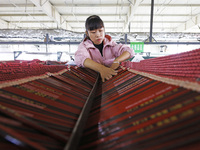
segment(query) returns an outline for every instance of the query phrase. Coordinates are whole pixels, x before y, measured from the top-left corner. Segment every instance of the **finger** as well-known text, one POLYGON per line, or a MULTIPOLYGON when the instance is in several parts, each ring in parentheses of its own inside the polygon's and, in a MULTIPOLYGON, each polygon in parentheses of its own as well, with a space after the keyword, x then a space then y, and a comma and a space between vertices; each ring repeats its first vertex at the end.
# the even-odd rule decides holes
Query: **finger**
POLYGON ((113 72, 115 73, 112 73, 112 75, 117 75, 117 72, 113 72))
POLYGON ((106 80, 110 80, 109 76, 108 78, 107 76, 106 80))
POLYGON ((102 78, 102 82, 105 82, 105 80, 106 79, 102 78))
POLYGON ((108 76, 107 75, 106 80, 109 80, 111 77, 112 76, 108 76))
POLYGON ((109 75, 109 76, 105 78, 108 80, 112 78, 112 75, 109 75))
POLYGON ((112 69, 112 73, 113 72, 117 73, 119 71, 117 70, 112 69))
POLYGON ((111 73, 109 76, 109 79, 113 77, 113 75, 111 73))
POLYGON ((116 73, 118 73, 118 70, 115 70, 116 73))

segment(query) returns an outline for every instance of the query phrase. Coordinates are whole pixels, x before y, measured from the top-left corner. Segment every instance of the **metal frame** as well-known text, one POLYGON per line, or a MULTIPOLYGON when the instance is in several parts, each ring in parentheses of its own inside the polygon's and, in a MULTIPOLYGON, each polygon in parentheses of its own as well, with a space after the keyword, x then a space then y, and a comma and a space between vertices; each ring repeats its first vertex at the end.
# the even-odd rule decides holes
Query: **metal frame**
POLYGON ((57 61, 61 61, 60 60, 62 56, 63 52, 57 52, 57 61))
POLYGON ((154 0, 151 0, 151 12, 150 25, 150 34, 149 41, 152 42, 152 38, 153 26, 153 16, 154 4, 154 0))
POLYGON ((12 52, 14 53, 14 60, 16 60, 16 58, 20 56, 22 53, 22 51, 16 51, 12 52))
MULTIPOLYGON (((53 44, 51 45, 71 45, 69 44, 73 45, 77 45, 81 43, 79 42, 57 42, 51 41, 47 43, 45 42, 0 42, 0 44, 8 45, 12 44, 13 45, 21 45, 26 44, 30 45, 28 44, 33 45, 41 45, 45 44, 49 45, 53 44)), ((144 42, 144 44, 153 44, 151 45, 160 44, 182 44, 191 45, 189 44, 194 45, 200 45, 200 42, 144 42)), ((129 44, 131 43, 127 41, 127 34, 125 34, 125 41, 123 42, 116 42, 119 43, 125 44, 129 44)))
POLYGON ((57 54, 57 61, 60 61, 61 58, 63 53, 65 53, 69 55, 74 55, 74 53, 62 52, 60 51, 56 53, 43 52, 39 52, 38 54, 38 52, 34 52, 20 51, 13 51, 15 52, 10 52, 8 53, 13 53, 14 55, 14 60, 15 60, 24 52, 27 54, 33 54, 46 55, 57 54))
MULTIPOLYGON (((158 41, 154 42, 152 41, 153 37, 152 35, 153 31, 153 20, 154 4, 154 0, 151 0, 151 10, 150 27, 150 33, 149 40, 148 42, 144 42, 144 44, 154 45, 158 44, 159 45, 174 44, 179 45, 177 44, 194 45, 200 45, 200 42, 156 42, 158 41)), ((48 52, 48 47, 47 49, 48 44, 53 44, 66 45, 64 44, 70 45, 72 44, 77 45, 81 43, 79 42, 58 42, 52 41, 49 39, 49 35, 47 32, 45 39, 45 41, 43 42, 0 42, 0 44, 5 44, 9 45, 10 44, 14 44, 18 45, 25 44, 40 45, 45 44, 46 46, 46 55, 48 52)), ((126 41, 122 42, 118 42, 116 43, 129 44, 132 42, 128 42, 127 39, 127 34, 124 35, 124 40, 126 41)), ((15 51, 14 54, 14 60, 16 60, 16 58, 23 52, 21 51, 15 51)), ((57 59, 59 62, 62 56, 62 52, 57 52, 57 59)), ((84 33, 84 37, 86 36, 84 33)))

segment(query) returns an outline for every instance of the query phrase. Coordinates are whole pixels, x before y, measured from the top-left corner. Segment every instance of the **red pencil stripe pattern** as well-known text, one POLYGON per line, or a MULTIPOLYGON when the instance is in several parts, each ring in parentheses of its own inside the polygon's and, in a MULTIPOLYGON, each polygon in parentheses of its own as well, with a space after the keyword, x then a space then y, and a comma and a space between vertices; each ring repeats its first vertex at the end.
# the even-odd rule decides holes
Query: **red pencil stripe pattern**
MULTIPOLYGON (((174 149, 190 147, 194 143, 200 142, 199 114, 200 112, 200 93, 177 86, 172 85, 150 79, 150 78, 135 74, 128 71, 122 71, 116 76, 99 86, 98 93, 95 99, 84 133, 79 149, 154 149, 174 149), (119 77, 124 82, 119 82, 115 84, 119 77), (131 87, 123 91, 122 88, 131 87)), ((196 150, 198 147, 193 146, 196 150)))
POLYGON ((70 136, 85 103, 87 98, 89 95, 98 74, 93 71, 83 70, 76 67, 71 67, 71 72, 68 66, 62 65, 47 65, 40 61, 35 62, 35 61, 17 61, 13 62, 2 62, 0 70, 2 73, 0 79, 6 79, 0 82, 5 85, 0 90, 0 120, 1 118, 0 127, 0 147, 4 147, 7 149, 49 149, 56 150, 63 149, 67 143, 70 136), (7 86, 8 83, 12 85, 13 86, 7 86), (8 70, 4 69, 8 66, 8 70), (6 73, 7 77, 5 78, 4 77, 6 73), (16 73, 16 76, 12 75, 16 73))
POLYGON ((134 62, 122 62, 122 66, 126 68, 120 71, 117 76, 104 83, 100 83, 97 92, 89 118, 80 144, 78 149, 93 149, 97 150, 118 149, 124 149, 128 150, 137 149, 144 150, 161 149, 199 149, 200 135, 199 117, 200 109, 200 93, 199 89, 200 69, 200 49, 199 49, 179 54, 156 58, 144 60, 138 63, 134 62), (170 84, 165 80, 170 80, 170 84))
MULTIPOLYGON (((109 80, 103 83, 99 80, 98 85, 86 125, 83 132, 81 140, 75 147, 81 150, 86 149, 102 150, 133 149, 148 150, 179 149, 177 150, 199 149, 200 144, 200 79, 200 49, 178 54, 145 60, 138 63, 130 62, 122 62, 122 68, 118 69, 118 74, 109 80)), ((96 81, 98 75, 95 71, 85 68, 81 68, 74 66, 69 67, 61 63, 34 60, 32 61, 20 61, 0 62, 0 141, 0 147, 4 149, 22 150, 35 149, 47 149, 58 150, 65 149, 68 143, 73 143, 71 140, 74 134, 76 124, 80 118, 79 118, 96 81)))
POLYGON ((140 62, 122 62, 122 65, 129 68, 140 71, 158 75, 164 77, 169 77, 167 78, 186 80, 200 83, 200 49, 196 49, 196 50, 185 52, 178 54, 149 59, 143 60, 140 62))

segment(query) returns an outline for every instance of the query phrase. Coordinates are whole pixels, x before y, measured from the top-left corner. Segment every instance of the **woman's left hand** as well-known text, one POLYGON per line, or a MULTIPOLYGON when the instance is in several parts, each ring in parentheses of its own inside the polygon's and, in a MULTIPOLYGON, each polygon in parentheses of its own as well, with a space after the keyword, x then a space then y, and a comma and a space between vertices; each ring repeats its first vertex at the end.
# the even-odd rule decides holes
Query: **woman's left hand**
POLYGON ((119 63, 113 63, 110 68, 114 69, 114 70, 118 68, 120 65, 119 63))

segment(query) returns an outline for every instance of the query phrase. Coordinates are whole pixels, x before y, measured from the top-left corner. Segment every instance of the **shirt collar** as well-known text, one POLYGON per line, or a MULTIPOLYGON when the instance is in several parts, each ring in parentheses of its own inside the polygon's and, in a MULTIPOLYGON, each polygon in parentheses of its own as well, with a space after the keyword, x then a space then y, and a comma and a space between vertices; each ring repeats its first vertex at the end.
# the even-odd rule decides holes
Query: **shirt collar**
MULTIPOLYGON (((106 34, 103 42, 105 47, 106 46, 108 45, 111 46, 112 46, 112 40, 111 36, 107 35, 106 34)), ((85 43, 86 48, 95 48, 95 47, 92 42, 91 40, 86 37, 84 40, 84 45, 85 43)))

